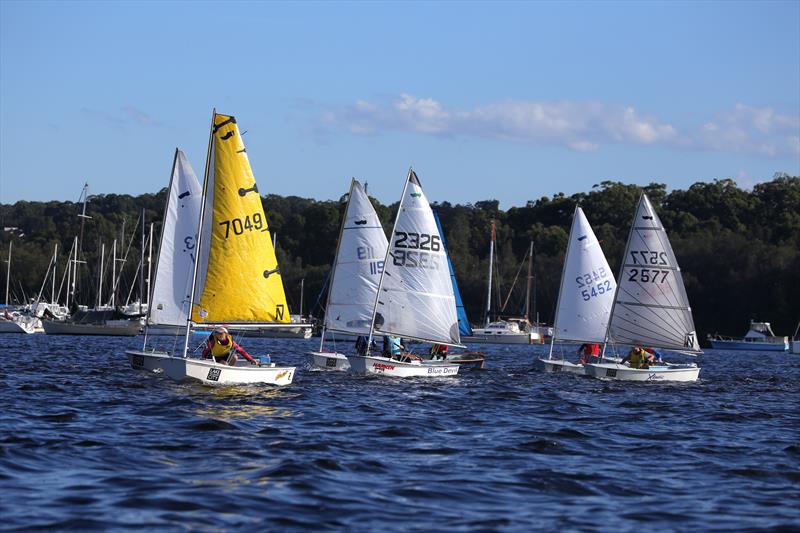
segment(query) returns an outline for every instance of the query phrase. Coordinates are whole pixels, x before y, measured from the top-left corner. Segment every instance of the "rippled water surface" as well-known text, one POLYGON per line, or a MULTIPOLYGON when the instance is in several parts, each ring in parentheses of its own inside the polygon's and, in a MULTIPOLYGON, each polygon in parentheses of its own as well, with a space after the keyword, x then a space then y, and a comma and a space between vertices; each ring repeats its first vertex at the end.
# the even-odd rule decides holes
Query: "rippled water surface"
POLYGON ((308 371, 304 355, 317 341, 245 339, 243 343, 252 354, 272 353, 274 360, 299 366, 293 385, 279 389, 264 387, 208 388, 130 369, 123 350, 139 347, 140 339, 89 338, 7 335, 0 376, 0 514, 3 528, 210 530, 342 529, 363 531, 420 530, 642 529, 739 529, 800 527, 800 355, 711 351, 702 356, 700 381, 694 384, 620 383, 566 375, 547 375, 533 369, 533 357, 546 353, 543 347, 486 347, 487 369, 434 380, 397 380, 308 371))

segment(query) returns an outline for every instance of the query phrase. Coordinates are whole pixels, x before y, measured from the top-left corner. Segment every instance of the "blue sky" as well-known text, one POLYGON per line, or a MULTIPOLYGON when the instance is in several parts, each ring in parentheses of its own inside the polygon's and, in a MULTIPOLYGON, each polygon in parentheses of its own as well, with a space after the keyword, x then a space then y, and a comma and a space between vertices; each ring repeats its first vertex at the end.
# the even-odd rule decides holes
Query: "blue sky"
POLYGON ((505 208, 547 195, 585 191, 604 179, 643 184, 658 180, 673 189, 728 176, 747 188, 781 171, 800 176, 800 2, 489 2, 298 2, 294 3, 166 2, 18 2, 0 1, 0 203, 24 200, 77 200, 84 180, 94 193, 142 194, 167 186, 174 147, 181 147, 202 176, 211 110, 237 115, 260 191, 324 199, 337 198, 347 190, 351 175, 370 183, 370 193, 386 203, 397 201, 408 167, 413 164, 430 199, 460 203, 497 198, 505 208))

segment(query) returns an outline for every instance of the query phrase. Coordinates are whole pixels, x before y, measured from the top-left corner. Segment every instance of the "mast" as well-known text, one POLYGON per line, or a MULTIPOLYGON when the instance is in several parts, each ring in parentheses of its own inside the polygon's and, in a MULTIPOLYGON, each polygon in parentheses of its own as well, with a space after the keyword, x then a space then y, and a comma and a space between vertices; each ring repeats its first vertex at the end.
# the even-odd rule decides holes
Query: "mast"
POLYGON ((492 278, 495 232, 495 224, 493 220, 491 222, 491 233, 489 255, 488 287, 485 318, 484 323, 484 327, 487 327, 490 321, 491 297, 492 278))
POLYGON ((147 291, 146 290, 148 301, 147 299, 148 310, 151 298, 151 285, 152 263, 153 241, 153 223, 150 224, 149 239, 148 259, 147 261, 148 267, 146 283, 147 291))
POLYGON ((303 308, 304 286, 304 279, 306 278, 301 278, 300 287, 300 306, 299 315, 302 320, 303 312, 303 308))
POLYGON ((526 289, 525 306, 525 312, 524 317, 526 321, 530 324, 530 294, 533 276, 532 271, 533 249, 533 241, 531 241, 529 250, 528 255, 528 268, 526 289))
POLYGON ((197 244, 196 249, 198 254, 194 262, 189 307, 187 315, 187 319, 184 343, 183 358, 187 357, 189 338, 191 325, 198 271, 201 257, 202 231, 205 213, 208 184, 208 179, 211 161, 211 155, 214 131, 214 125, 216 112, 215 107, 212 111, 211 127, 210 125, 209 136, 206 164, 205 164, 200 215, 198 223, 197 240, 197 244))
POLYGON ((11 256, 12 246, 12 241, 9 241, 9 247, 7 263, 7 277, 6 281, 5 300, 5 305, 8 306, 9 297, 10 277, 11 256))
MULTIPOLYGON (((386 271, 385 266, 379 279, 378 289, 376 293, 372 316, 370 323, 370 329, 367 344, 367 354, 371 353, 370 352, 373 338, 375 322, 375 318, 377 313, 377 307, 386 271)), ((405 197, 413 168, 409 168, 408 174, 406 178, 398 207, 398 212, 397 212, 390 237, 393 238, 399 218, 402 206, 403 200, 405 197)), ((384 260, 384 265, 387 264, 392 248, 390 240, 387 244, 387 249, 384 260)))
POLYGON ((111 307, 115 307, 115 298, 117 285, 116 270, 117 259, 116 255, 117 239, 114 239, 112 247, 112 279, 111 294, 110 303, 111 307))
MULTIPOLYGON (((88 182, 85 182, 79 201, 82 197, 83 201, 82 211, 78 216, 81 220, 79 236, 77 239, 77 246, 75 254, 75 264, 73 270, 73 277, 74 281, 73 286, 73 300, 75 299, 75 295, 77 291, 78 277, 77 273, 79 258, 82 257, 82 241, 84 232, 85 222, 87 219, 91 219, 92 217, 86 215, 86 206, 88 199, 88 195, 89 189, 88 182)), ((85 260, 80 262, 85 263, 85 260)))
POLYGON ((58 244, 56 243, 54 248, 53 261, 53 273, 51 293, 52 295, 52 303, 56 303, 55 283, 56 281, 57 262, 57 258, 58 244))
MULTIPOLYGON (((322 352, 325 337, 327 317, 327 309, 330 299, 331 290, 332 290, 339 250, 341 244, 344 227, 350 203, 351 202, 353 189, 356 181, 352 176, 350 189, 348 195, 348 199, 344 210, 340 227, 339 236, 337 242, 337 246, 334 257, 333 265, 329 275, 329 282, 325 305, 325 319, 323 322, 323 326, 319 351, 322 352)), ((301 298, 301 308, 302 306, 302 296, 301 298)))
POLYGON ((100 266, 98 278, 98 287, 97 308, 100 308, 102 304, 102 290, 103 280, 104 258, 104 243, 101 242, 100 266))
POLYGON ((142 306, 144 299, 144 262, 145 240, 145 230, 146 226, 145 221, 145 211, 142 207, 141 224, 141 255, 139 285, 139 315, 142 315, 142 306))

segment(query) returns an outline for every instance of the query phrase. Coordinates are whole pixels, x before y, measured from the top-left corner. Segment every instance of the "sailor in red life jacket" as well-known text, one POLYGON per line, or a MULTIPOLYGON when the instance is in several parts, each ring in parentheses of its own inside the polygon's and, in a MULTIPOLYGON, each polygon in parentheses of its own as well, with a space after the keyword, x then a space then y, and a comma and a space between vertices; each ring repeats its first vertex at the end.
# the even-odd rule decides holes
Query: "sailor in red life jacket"
POLYGON ((226 363, 231 366, 235 366, 237 359, 236 351, 240 354, 252 364, 261 366, 261 363, 248 354, 244 349, 234 341, 224 326, 216 326, 206 342, 202 354, 202 358, 214 357, 215 362, 220 363, 226 363))
POLYGON ((578 351, 581 356, 578 364, 585 364, 589 362, 593 358, 598 358, 600 354, 600 348, 598 344, 591 343, 585 343, 587 344, 582 344, 578 351))

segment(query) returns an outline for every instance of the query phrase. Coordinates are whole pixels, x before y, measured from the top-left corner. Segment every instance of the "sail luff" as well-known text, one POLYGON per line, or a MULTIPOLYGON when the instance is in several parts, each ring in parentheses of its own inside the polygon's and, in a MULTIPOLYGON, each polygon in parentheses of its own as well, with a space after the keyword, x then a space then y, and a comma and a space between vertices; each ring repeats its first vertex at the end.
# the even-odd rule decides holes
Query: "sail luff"
POLYGON ((328 329, 328 313, 327 309, 330 299, 331 291, 338 261, 339 250, 341 246, 344 227, 345 226, 349 209, 352 199, 352 195, 355 182, 355 177, 352 177, 350 188, 348 194, 348 199, 340 225, 340 229, 337 242, 337 247, 334 255, 334 259, 330 276, 331 277, 327 292, 326 299, 325 320, 323 324, 323 328, 321 333, 320 348, 322 352, 325 337, 326 329, 328 329))
POLYGON ((551 337, 550 347, 549 348, 548 359, 552 359, 553 347, 558 334, 558 329, 559 311, 563 292, 564 294, 567 267, 569 263, 569 256, 571 248, 572 239, 576 226, 576 219, 578 211, 580 207, 576 205, 570 230, 567 247, 565 254, 564 262, 562 266, 561 278, 555 311, 556 309, 553 325, 553 334, 551 337))
MULTIPOLYGON (((391 246, 387 244, 387 249, 384 258, 384 268, 379 279, 379 282, 374 302, 372 316, 370 322, 370 326, 368 338, 367 349, 369 354, 375 329, 375 321, 377 313, 377 307, 387 270, 386 267, 387 266, 391 251, 391 246)), ((401 195, 401 200, 398 204, 398 209, 390 236, 394 235, 400 215, 402 207, 402 201, 405 196, 413 170, 410 167, 408 172, 401 195)))
POLYGON ((199 265, 201 261, 200 254, 202 250, 203 237, 202 228, 203 230, 209 174, 209 169, 211 162, 213 143, 214 137, 213 137, 216 112, 214 107, 212 114, 207 155, 204 171, 203 188, 202 190, 200 214, 198 222, 197 241, 197 251, 198 255, 195 259, 192 277, 192 282, 190 294, 189 311, 186 318, 186 323, 183 356, 185 359, 188 355, 188 349, 189 339, 192 321, 192 311, 194 307, 195 295, 199 265))

